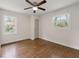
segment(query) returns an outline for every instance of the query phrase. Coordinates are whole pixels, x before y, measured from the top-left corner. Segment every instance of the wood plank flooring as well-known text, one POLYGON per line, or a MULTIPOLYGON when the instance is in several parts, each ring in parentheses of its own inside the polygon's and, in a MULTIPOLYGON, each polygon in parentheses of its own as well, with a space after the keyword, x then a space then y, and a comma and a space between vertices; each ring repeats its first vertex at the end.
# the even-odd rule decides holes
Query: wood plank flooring
POLYGON ((47 41, 41 39, 38 39, 34 40, 25 40, 15 43, 7 45, 3 45, 2 48, 2 58, 75 58, 79 57, 79 50, 77 50, 63 46, 59 45, 58 44, 47 41))

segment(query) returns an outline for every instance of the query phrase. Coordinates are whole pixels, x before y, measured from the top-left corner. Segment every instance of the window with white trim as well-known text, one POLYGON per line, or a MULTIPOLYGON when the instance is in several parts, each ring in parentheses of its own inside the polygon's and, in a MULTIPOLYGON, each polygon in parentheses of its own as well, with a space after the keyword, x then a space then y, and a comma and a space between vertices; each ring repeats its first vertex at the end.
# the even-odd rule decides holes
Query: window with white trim
POLYGON ((70 15, 68 14, 65 14, 61 15, 53 17, 54 23, 55 26, 61 28, 65 28, 70 27, 71 22, 70 21, 70 15))
POLYGON ((4 34, 15 34, 16 32, 16 17, 12 16, 4 16, 4 23, 3 21, 4 25, 4 34))

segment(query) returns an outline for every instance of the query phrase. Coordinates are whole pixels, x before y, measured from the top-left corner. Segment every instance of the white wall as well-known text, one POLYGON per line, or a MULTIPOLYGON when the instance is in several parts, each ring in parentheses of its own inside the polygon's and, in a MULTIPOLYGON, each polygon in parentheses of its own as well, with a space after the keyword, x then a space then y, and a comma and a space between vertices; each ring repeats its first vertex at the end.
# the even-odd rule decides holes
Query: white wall
POLYGON ((64 45, 70 47, 77 49, 79 49, 79 4, 74 4, 76 5, 71 6, 58 10, 57 10, 53 12, 47 13, 49 14, 42 15, 39 21, 40 21, 40 25, 39 28, 40 26, 39 30, 40 28, 39 33, 40 31, 39 37, 41 38, 48 39, 50 41, 64 45), (71 28, 72 29, 56 29, 53 24, 52 21, 53 16, 57 15, 61 15, 66 13, 69 13, 71 17, 71 23, 72 21, 71 28))
MULTIPOLYGON (((4 44, 13 42, 22 40, 26 39, 30 39, 34 40, 35 38, 35 34, 36 36, 35 31, 35 20, 39 19, 38 18, 38 16, 32 15, 29 16, 29 15, 22 14, 10 11, 4 10, 3 9, 0 11, 1 13, 0 12, 1 16, 1 20, 0 18, 1 22, 0 20, 1 27, 0 28, 3 29, 3 24, 1 24, 3 21, 3 17, 4 15, 15 16, 17 19, 17 34, 4 35, 0 36, 2 37, 1 42, 1 44, 4 44)), ((4 31, 0 31, 2 33, 4 31)), ((36 29, 37 31, 39 30, 37 29, 36 29)))
MULTIPOLYGON (((0 13, 0 50, 1 50, 1 12, 0 13)), ((1 8, 0 10, 1 11, 1 8)), ((1 52, 1 51, 0 51, 0 52, 1 52)))
MULTIPOLYGON (((30 37, 30 33, 29 35, 30 30, 29 26, 30 28, 30 19, 28 15, 26 15, 22 14, 9 11, 5 10, 3 10, 1 11, 0 12, 2 12, 1 15, 2 16, 7 15, 11 16, 15 16, 17 19, 16 18, 17 22, 17 34, 6 35, 2 35, 2 42, 0 43, 4 44, 7 43, 21 40, 25 39, 29 39, 30 37)), ((1 25, 2 27, 3 29, 3 25, 1 25)), ((0 19, 3 20, 3 19, 4 18, 0 19)), ((2 22, 3 21, 0 22, 1 24, 2 22)))

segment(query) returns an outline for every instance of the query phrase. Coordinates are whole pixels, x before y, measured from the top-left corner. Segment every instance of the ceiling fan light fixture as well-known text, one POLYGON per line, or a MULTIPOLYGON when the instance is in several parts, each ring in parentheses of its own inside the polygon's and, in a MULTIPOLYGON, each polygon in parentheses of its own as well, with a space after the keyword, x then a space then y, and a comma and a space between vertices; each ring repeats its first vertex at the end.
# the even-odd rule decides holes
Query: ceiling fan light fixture
POLYGON ((33 10, 37 11, 38 9, 38 7, 33 7, 33 10))
POLYGON ((47 9, 40 7, 42 5, 46 3, 48 1, 44 0, 42 1, 38 3, 39 2, 32 2, 28 0, 25 0, 26 2, 33 6, 33 7, 24 8, 24 10, 27 10, 32 8, 33 9, 33 13, 37 13, 36 12, 38 9, 44 11, 47 9))

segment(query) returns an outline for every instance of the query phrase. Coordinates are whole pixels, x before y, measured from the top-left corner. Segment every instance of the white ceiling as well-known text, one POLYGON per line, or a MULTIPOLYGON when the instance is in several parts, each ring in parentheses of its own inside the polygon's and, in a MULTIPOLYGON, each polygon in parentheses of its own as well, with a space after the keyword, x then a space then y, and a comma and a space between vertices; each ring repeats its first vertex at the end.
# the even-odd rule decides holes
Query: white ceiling
MULTIPOLYGON (((24 1, 26 0, 0 0, 0 8, 13 11, 23 13, 30 14, 34 14, 32 9, 26 10, 23 9, 26 7, 30 7, 32 5, 30 5, 26 2, 24 1)), ((48 2, 40 7, 43 7, 47 10, 45 11, 38 10, 36 14, 42 14, 52 11, 57 10, 57 9, 65 7, 76 3, 79 2, 79 0, 45 0, 48 2)), ((39 3, 41 0, 29 0, 33 2, 35 1, 39 3)))

